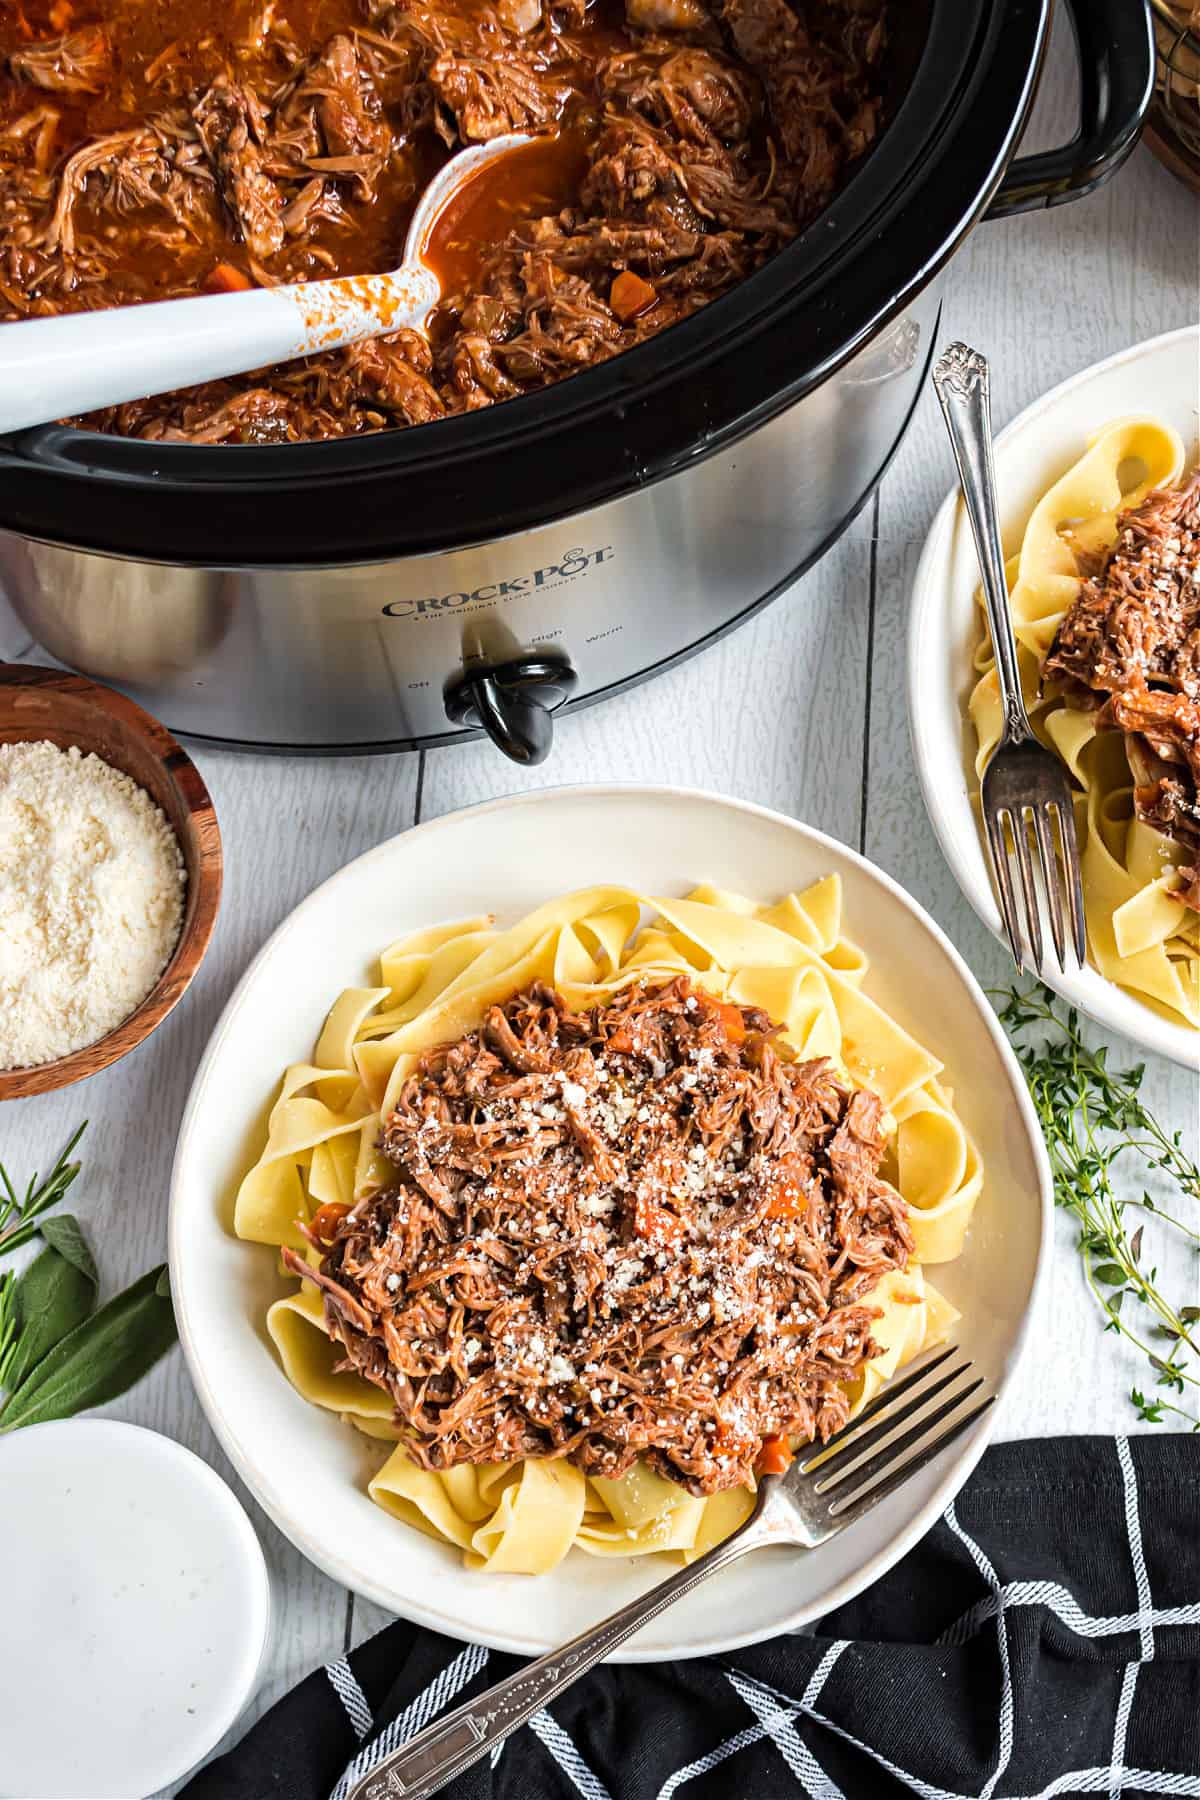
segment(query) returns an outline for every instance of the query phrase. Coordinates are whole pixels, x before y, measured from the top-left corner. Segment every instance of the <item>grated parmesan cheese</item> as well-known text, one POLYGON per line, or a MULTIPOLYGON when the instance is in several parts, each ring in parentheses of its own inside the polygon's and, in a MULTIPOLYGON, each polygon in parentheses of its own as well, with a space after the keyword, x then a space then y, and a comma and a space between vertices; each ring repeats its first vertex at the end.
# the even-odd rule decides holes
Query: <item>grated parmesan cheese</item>
POLYGON ((139 785, 95 755, 43 741, 0 745, 0 1068, 26 1067, 51 1061, 96 1042, 125 1020, 149 993, 166 964, 180 933, 186 875, 178 841, 160 809, 139 785))

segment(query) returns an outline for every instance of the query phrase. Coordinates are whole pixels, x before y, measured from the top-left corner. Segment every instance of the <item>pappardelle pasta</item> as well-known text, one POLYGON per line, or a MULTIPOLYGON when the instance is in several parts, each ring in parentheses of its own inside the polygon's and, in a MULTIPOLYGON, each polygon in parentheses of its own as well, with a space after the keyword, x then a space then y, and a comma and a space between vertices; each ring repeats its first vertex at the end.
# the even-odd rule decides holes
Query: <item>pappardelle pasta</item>
MULTIPOLYGON (((1187 593, 1197 600, 1200 568, 1180 554, 1180 540, 1161 528, 1163 504, 1190 499, 1180 484, 1186 453, 1177 432, 1156 418, 1132 417, 1111 422, 1092 437, 1084 454, 1049 488, 1033 509, 1006 572, 1024 696, 1036 733, 1066 763, 1073 780, 1089 953, 1098 971, 1171 1020, 1200 1029, 1200 822, 1188 763, 1200 758, 1200 744, 1188 744, 1178 718, 1195 703, 1171 666, 1187 631, 1187 593), (1156 568, 1153 551, 1165 552, 1156 568)), ((983 619, 974 659, 978 677, 969 700, 978 780, 997 745, 1003 722, 990 637, 983 619)))
MULTIPOLYGON (((468 1566, 502 1572, 543 1573, 574 1547, 593 1555, 701 1554, 737 1527, 752 1506, 754 1465, 712 1455, 714 1440, 700 1437, 702 1460, 654 1444, 614 1462, 602 1405, 623 1377, 635 1399, 639 1379, 614 1357, 600 1376, 575 1370, 551 1343, 553 1319, 517 1347, 546 1371, 507 1425, 526 1446, 553 1420, 555 1453, 452 1461, 450 1439, 468 1456, 478 1393, 503 1386, 498 1355, 478 1382, 479 1337, 456 1339, 441 1285, 421 1319, 446 1334, 445 1353, 430 1365, 431 1344, 401 1338, 386 1310, 401 1276, 379 1269, 349 1292, 329 1275, 330 1219, 342 1246, 378 1242, 361 1225, 382 1208, 394 1233, 416 1229, 412 1211, 394 1202, 398 1173, 383 1151, 408 1119, 410 1147, 455 1131, 445 1093, 464 1093, 474 1136, 494 1146, 503 1135, 498 1121, 544 1096, 551 1078, 564 1103, 533 1105, 528 1141, 578 1138, 599 1168, 637 1133, 655 1085, 694 1095, 717 1063, 740 1093, 754 1079, 825 1113, 814 1128, 842 1205, 857 1180, 868 1229, 843 1255, 884 1274, 847 1285, 840 1347, 821 1347, 822 1306, 783 1308, 776 1326, 806 1332, 805 1366, 829 1421, 859 1408, 903 1364, 946 1335, 958 1314, 925 1276, 925 1267, 958 1257, 982 1183, 981 1164, 935 1058, 866 993, 867 957, 842 931, 840 880, 832 876, 770 905, 702 885, 682 899, 648 898, 622 887, 597 887, 550 901, 505 931, 483 916, 417 932, 382 951, 377 984, 346 990, 334 1003, 310 1061, 286 1070, 261 1155, 240 1186, 234 1216, 238 1237, 274 1247, 301 1280, 268 1310, 267 1327, 288 1378, 304 1398, 392 1446, 368 1485, 372 1500, 399 1520, 460 1549, 468 1566), (598 1143, 580 1102, 584 1083, 637 1063, 644 1088, 604 1089, 609 1139, 598 1143), (666 1008, 679 1068, 611 1022, 666 1008), (582 1048, 566 1051, 567 1074, 543 1075, 550 1062, 527 1050, 544 1029, 582 1047, 590 1029, 606 1033, 588 1067, 582 1048), (531 1021, 524 1052, 512 1043, 507 1016, 531 1021), (422 1394, 437 1395, 438 1432, 422 1431, 433 1411, 422 1394), (891 1267, 878 1250, 890 1221, 891 1267)), ((730 1285, 797 1233, 819 1199, 787 1157, 773 1172, 770 1202, 759 1195, 745 1140, 705 1115, 706 1143, 691 1143, 694 1160, 721 1146, 746 1215, 730 1285)), ((642 1236, 608 1255, 610 1288, 653 1293, 685 1251, 702 1271, 704 1243, 688 1241, 670 1212, 624 1225, 642 1236)), ((469 1302, 512 1319, 516 1297, 495 1305, 490 1276, 516 1283, 512 1248, 499 1246, 494 1269, 458 1269, 469 1302)), ((436 1244, 452 1235, 437 1169, 426 1167, 417 1201, 436 1244)), ((597 1244, 615 1243, 610 1189, 594 1181, 580 1218, 597 1244)), ((495 1162, 474 1173, 474 1199, 491 1194, 495 1162)), ((700 1350, 664 1360, 702 1379, 700 1350)), ((680 1189, 682 1206, 706 1201, 700 1179, 680 1189)), ((724 1396, 699 1390, 723 1430, 724 1396)), ((781 1129, 763 1115, 762 1140, 781 1129)), ((348 1282, 349 1254, 334 1271, 348 1282)), ((698 1313, 714 1332, 706 1298, 698 1313)), ((529 1241, 553 1234, 540 1222, 529 1241)))

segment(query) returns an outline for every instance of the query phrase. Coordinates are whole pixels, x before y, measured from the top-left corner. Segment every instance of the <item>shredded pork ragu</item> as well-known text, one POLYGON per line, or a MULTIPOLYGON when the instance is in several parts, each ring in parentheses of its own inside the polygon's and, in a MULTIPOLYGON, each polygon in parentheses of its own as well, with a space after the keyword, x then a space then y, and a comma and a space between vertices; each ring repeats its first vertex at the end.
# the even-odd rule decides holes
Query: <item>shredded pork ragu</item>
POLYGON ((446 296, 425 337, 404 332, 274 370, 114 408, 85 422, 124 435, 214 443, 324 438, 425 422, 515 396, 618 353, 691 313, 763 264, 828 202, 847 166, 880 131, 885 0, 600 0, 191 0, 8 0, 0 10, 0 321, 198 293, 236 281, 267 285, 394 268, 417 197, 451 151, 516 129, 538 135, 538 150, 501 167, 475 195, 468 229, 433 245, 446 296))
POLYGON ((635 986, 586 1014, 570 1014, 560 996, 540 985, 489 1012, 481 1030, 427 1054, 405 1083, 381 1141, 398 1174, 395 1186, 318 1225, 319 1273, 285 1249, 287 1266, 323 1287, 327 1328, 346 1349, 345 1363, 390 1393, 412 1457, 427 1468, 561 1455, 592 1476, 620 1477, 639 1459, 699 1496, 748 1482, 767 1439, 826 1437, 847 1419, 846 1383, 875 1351, 865 1296, 884 1273, 906 1267, 913 1245, 904 1199, 880 1176, 882 1106, 873 1092, 846 1088, 827 1061, 786 1061, 766 1014, 714 1001, 682 978, 660 987, 635 986))
POLYGON ((1192 853, 1177 896, 1200 912, 1200 470, 1196 471, 1176 488, 1151 493, 1140 506, 1121 514, 1116 544, 1101 566, 1083 580, 1077 597, 1060 626, 1043 668, 1043 677, 1063 684, 1071 703, 1100 709, 1098 725, 1123 731, 1135 782, 1134 799, 1139 816, 1192 853))

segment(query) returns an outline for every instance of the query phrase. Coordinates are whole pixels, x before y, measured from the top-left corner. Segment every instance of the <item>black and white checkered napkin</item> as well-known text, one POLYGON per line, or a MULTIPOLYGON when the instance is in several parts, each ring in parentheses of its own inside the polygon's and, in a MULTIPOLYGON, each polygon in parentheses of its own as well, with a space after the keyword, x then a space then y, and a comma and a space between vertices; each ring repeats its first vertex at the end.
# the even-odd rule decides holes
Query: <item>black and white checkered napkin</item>
MULTIPOLYGON (((1200 1437, 1181 1434, 1011 1443, 992 1448, 944 1518, 890 1574, 820 1623, 814 1636, 788 1636, 720 1658, 659 1666, 600 1666, 445 1791, 448 1800, 865 1800, 916 1793, 930 1800, 1067 1794, 1196 1796, 1200 1800, 1200 1437)), ((184 1788, 181 1800, 338 1800, 372 1761, 453 1706, 511 1672, 516 1660, 399 1622, 347 1657, 313 1674, 273 1709, 233 1752, 207 1767, 184 1788)))

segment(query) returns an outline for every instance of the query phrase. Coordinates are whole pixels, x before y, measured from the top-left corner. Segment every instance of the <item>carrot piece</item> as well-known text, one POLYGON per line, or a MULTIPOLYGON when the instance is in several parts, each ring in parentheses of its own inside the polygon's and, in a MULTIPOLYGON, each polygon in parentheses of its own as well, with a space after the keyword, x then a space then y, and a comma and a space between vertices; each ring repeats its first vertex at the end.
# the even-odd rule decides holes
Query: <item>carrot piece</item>
POLYGON ((767 1218, 785 1219, 800 1216, 807 1208, 808 1198, 801 1177, 801 1169, 795 1158, 785 1158, 772 1173, 770 1179, 771 1197, 766 1214, 767 1218))
POLYGON ((655 288, 631 270, 626 270, 617 275, 610 290, 609 303, 611 309, 622 322, 628 323, 655 305, 659 299, 655 288))
POLYGON ((740 1007, 730 1002, 713 1002, 715 1009, 726 1034, 732 1044, 741 1044, 746 1036, 746 1026, 740 1007))
POLYGON ((61 33, 65 31, 74 13, 74 8, 70 0, 56 0, 49 12, 49 20, 54 30, 61 33))
POLYGON ((340 1203, 326 1203, 319 1208, 313 1218, 309 1228, 313 1236, 321 1242, 327 1244, 332 1244, 336 1236, 337 1228, 351 1210, 347 1205, 340 1203))
POLYGON ((249 276, 230 262, 223 261, 216 264, 205 279, 203 285, 205 291, 213 293, 224 293, 250 290, 254 285, 249 276))
POLYGON ((658 1248, 665 1248, 678 1243, 685 1229, 682 1220, 665 1208, 640 1196, 635 1203, 634 1232, 637 1237, 658 1248))
POLYGON ((605 1050, 621 1050, 627 1056, 631 1053, 634 1047, 633 1036, 627 1025, 618 1025, 616 1031, 610 1031, 604 1046, 605 1050))
POLYGON ((793 1461, 793 1453, 786 1439, 776 1434, 764 1438, 760 1452, 755 1464, 755 1472, 760 1475, 783 1474, 793 1461))
POLYGON ((744 1461, 754 1450, 757 1442, 757 1434, 745 1425, 718 1418, 711 1445, 718 1455, 744 1461))

